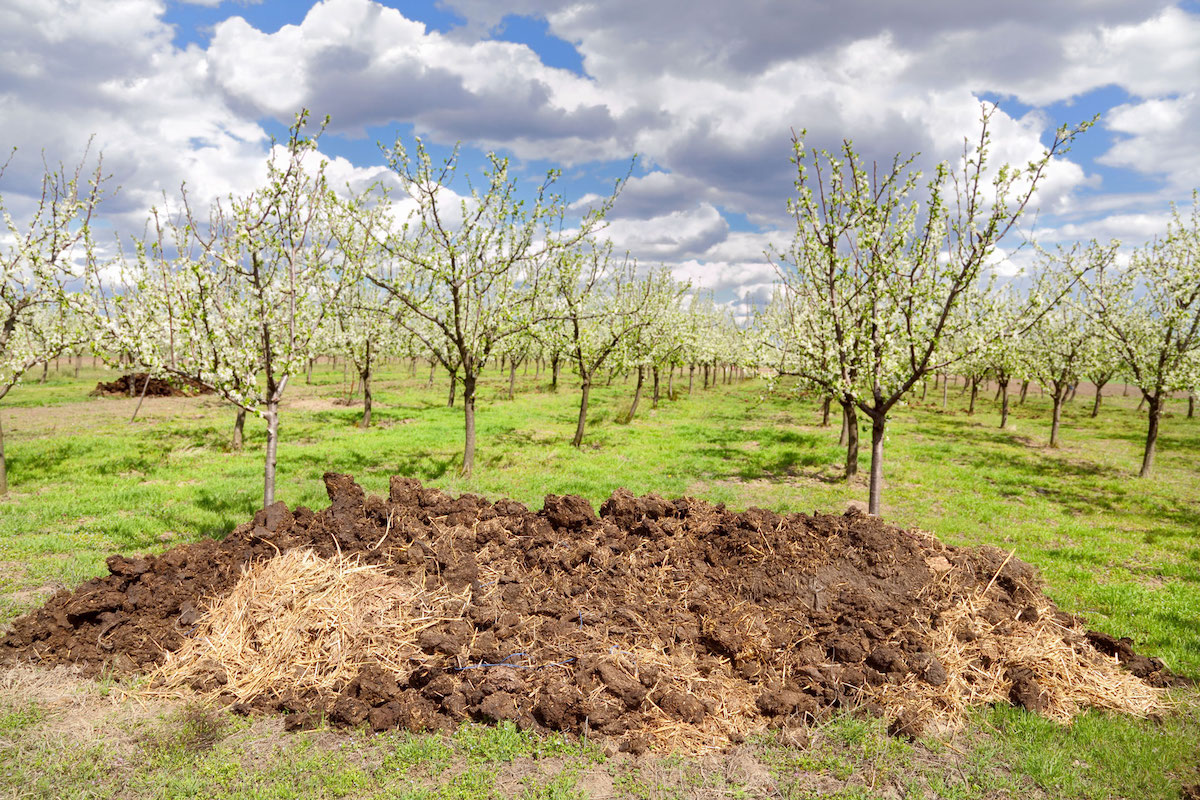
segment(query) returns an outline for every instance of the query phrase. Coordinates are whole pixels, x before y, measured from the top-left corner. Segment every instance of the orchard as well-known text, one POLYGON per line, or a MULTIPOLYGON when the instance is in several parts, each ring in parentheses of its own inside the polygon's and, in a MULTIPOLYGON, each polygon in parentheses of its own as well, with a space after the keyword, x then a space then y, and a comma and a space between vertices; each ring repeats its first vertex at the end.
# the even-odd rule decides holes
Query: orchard
POLYGON ((1050 167, 1090 125, 1059 129, 1040 158, 1023 165, 996 164, 988 105, 958 159, 922 175, 905 154, 886 166, 867 163, 848 139, 837 153, 808 148, 802 132, 792 142, 794 236, 764 253, 776 276, 769 302, 748 310, 615 248, 606 231, 629 175, 586 204, 559 195, 557 170, 528 186, 498 154, 476 176, 461 175, 457 149, 439 161, 419 139, 385 147, 389 181, 359 189, 334 185, 319 148, 324 128, 299 113, 253 192, 209 200, 182 188, 149 211, 144 235, 108 247, 93 224, 109 186, 99 157, 44 174, 40 204, 22 217, 6 214, 0 261, 0 550, 12 576, 3 590, 1 656, 9 685, 36 697, 39 671, 64 670, 133 702, 189 703, 229 725, 380 732, 353 742, 373 783, 387 783, 388 752, 402 746, 468 753, 480 737, 571 761, 744 753, 765 772, 799 760, 865 786, 940 792, 949 751, 970 753, 964 786, 1000 779, 983 754, 994 747, 1014 791, 1067 785, 1067 774, 1036 762, 1036 749, 1082 766, 1080 797, 1115 771, 1156 797, 1197 782, 1195 677, 1200 675, 1195 394, 1200 388, 1200 198, 1147 242, 1090 241, 1049 249, 1030 241, 1025 270, 998 270, 998 250, 1017 237, 1050 167))

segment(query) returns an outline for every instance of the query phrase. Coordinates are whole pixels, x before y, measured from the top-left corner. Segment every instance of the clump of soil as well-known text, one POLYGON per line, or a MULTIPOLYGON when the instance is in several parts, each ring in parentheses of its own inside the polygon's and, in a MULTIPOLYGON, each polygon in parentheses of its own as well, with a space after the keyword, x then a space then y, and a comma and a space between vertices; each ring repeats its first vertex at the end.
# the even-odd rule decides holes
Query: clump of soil
POLYGON ((112 396, 139 396, 143 395, 151 397, 171 397, 192 396, 212 393, 211 389, 198 381, 186 377, 176 376, 166 379, 150 377, 147 384, 148 373, 132 373, 123 375, 110 382, 99 382, 91 394, 95 396, 105 395, 112 396))
POLYGON ((297 725, 320 713, 337 722, 382 728, 448 729, 464 719, 513 720, 520 726, 612 735, 636 752, 655 742, 687 746, 723 745, 764 727, 800 725, 838 708, 863 706, 888 716, 896 733, 917 734, 931 721, 952 720, 973 704, 1007 701, 1064 720, 1087 705, 1147 714, 1160 705, 1159 688, 1178 681, 1159 661, 1134 654, 1129 642, 1089 631, 1042 595, 1034 568, 994 548, 951 548, 923 532, 902 530, 863 514, 783 516, 754 507, 740 514, 690 498, 638 497, 619 489, 596 511, 580 497, 548 495, 537 513, 512 500, 489 501, 469 494, 453 498, 408 478, 392 477, 389 498, 368 497, 349 475, 325 474, 330 506, 319 513, 275 503, 224 539, 177 547, 155 558, 109 557, 110 575, 53 596, 45 606, 18 620, 0 646, 0 661, 21 658, 130 673, 155 670, 159 691, 193 690, 222 698, 238 707, 288 711, 297 725))

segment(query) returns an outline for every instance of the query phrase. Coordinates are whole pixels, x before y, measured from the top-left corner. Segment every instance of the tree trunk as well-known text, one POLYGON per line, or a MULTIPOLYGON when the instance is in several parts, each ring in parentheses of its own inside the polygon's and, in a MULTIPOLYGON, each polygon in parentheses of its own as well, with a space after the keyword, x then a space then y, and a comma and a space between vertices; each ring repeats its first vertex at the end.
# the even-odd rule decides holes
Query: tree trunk
POLYGON ((591 383, 590 376, 586 376, 583 380, 580 405, 576 431, 571 444, 577 448, 580 447, 583 439, 590 394, 591 383))
POLYGON ((510 360, 509 365, 508 401, 514 400, 515 377, 518 364, 517 360, 510 360))
POLYGON ((830 414, 832 398, 826 395, 822 405, 822 416, 821 427, 828 427, 830 423, 830 414))
POLYGON ((949 383, 948 376, 944 375, 942 377, 942 408, 944 411, 947 407, 948 393, 948 387, 949 383))
POLYGON ((246 417, 246 411, 242 408, 238 408, 236 414, 231 443, 231 449, 240 451, 243 447, 244 441, 244 425, 246 417))
POLYGON ((979 382, 977 378, 972 377, 970 383, 970 398, 968 412, 968 416, 973 416, 975 412, 976 401, 979 387, 979 382))
POLYGON ((464 386, 463 399, 465 432, 464 451, 461 477, 468 478, 472 475, 476 446, 475 411, 475 400, 476 378, 467 369, 464 373, 464 386))
POLYGON ((1050 438, 1050 448, 1058 447, 1059 442, 1058 437, 1060 424, 1061 412, 1065 390, 1056 385, 1052 395, 1052 426, 1050 438))
POLYGON ((923 403, 926 399, 928 388, 928 383, 927 378, 922 380, 922 389, 921 400, 923 403))
POLYGON ((1187 418, 1190 419, 1194 418, 1195 404, 1196 396, 1195 398, 1195 393, 1189 393, 1188 400, 1188 407, 1187 418))
POLYGON ((47 381, 49 365, 49 359, 43 361, 43 370, 40 378, 39 383, 43 384, 47 381))
POLYGON ((271 505, 274 501, 275 491, 279 417, 277 400, 268 403, 264 417, 267 424, 267 443, 264 473, 264 508, 271 505))
POLYGON ((150 380, 150 374, 148 371, 146 379, 143 383, 143 387, 140 394, 138 402, 131 417, 130 421, 131 425, 135 420, 144 401, 150 380))
POLYGON ((660 390, 659 369, 657 365, 652 367, 653 388, 652 403, 652 408, 657 409, 660 396, 660 390))
POLYGON ((1006 380, 998 377, 997 382, 997 392, 992 402, 997 402, 1001 400, 1002 395, 1006 390, 1006 380))
POLYGON ((688 396, 692 395, 694 384, 694 377, 696 366, 694 362, 689 364, 688 396))
POLYGON ((6 496, 8 491, 6 459, 4 449, 4 434, 2 424, 2 420, 0 420, 0 497, 6 496))
POLYGON ((1006 378, 1001 385, 1001 413, 1000 430, 1006 428, 1009 414, 1009 403, 1008 382, 1006 378))
POLYGON ((371 422, 372 406, 372 398, 370 386, 371 369, 368 363, 361 371, 360 375, 363 392, 363 415, 359 426, 364 429, 370 426, 371 422))
MULTIPOLYGON (((1158 433, 1161 408, 1161 398, 1156 395, 1149 399, 1148 429, 1144 452, 1143 462, 1139 473, 1139 477, 1145 478, 1151 475, 1158 433)), ((1146 400, 1145 393, 1142 400, 1146 400)))
POLYGON ((639 403, 644 381, 644 367, 639 366, 637 370, 637 379, 634 397, 630 408, 626 418, 627 423, 633 420, 639 403))
POLYGON ((449 407, 453 407, 455 403, 457 383, 457 372, 450 372, 450 381, 448 401, 447 406, 449 407))
POLYGON ((312 379, 314 363, 314 359, 310 357, 307 361, 306 380, 306 385, 312 385, 312 379))
POLYGON ((430 361, 430 371, 429 378, 427 384, 427 388, 432 388, 434 384, 435 375, 436 367, 436 361, 430 361))
POLYGON ((560 356, 556 353, 551 360, 552 374, 550 386, 550 390, 553 392, 557 392, 558 388, 560 368, 560 356))
POLYGON ((702 388, 707 389, 709 388, 709 366, 706 362, 703 366, 703 383, 702 388))
POLYGON ((1030 380, 1024 380, 1022 383, 1019 401, 1019 405, 1024 405, 1030 384, 1030 380))
POLYGON ((1145 408, 1146 402, 1146 398, 1144 394, 1136 410, 1137 412, 1141 412, 1145 408))
POLYGON ((1103 381, 1096 384, 1095 394, 1093 408, 1091 414, 1091 418, 1097 418, 1102 402, 1102 391, 1107 381, 1103 381))
POLYGON ((858 473, 858 455, 859 437, 856 408, 852 403, 843 403, 843 411, 844 429, 847 450, 845 475, 848 481, 858 473))
POLYGON ((883 451, 886 417, 882 416, 872 416, 872 458, 870 471, 868 512, 877 517, 880 513, 881 496, 883 475, 883 451))
POLYGON ((673 386, 674 369, 669 367, 668 370, 668 379, 667 396, 669 400, 674 401, 675 397, 673 386))

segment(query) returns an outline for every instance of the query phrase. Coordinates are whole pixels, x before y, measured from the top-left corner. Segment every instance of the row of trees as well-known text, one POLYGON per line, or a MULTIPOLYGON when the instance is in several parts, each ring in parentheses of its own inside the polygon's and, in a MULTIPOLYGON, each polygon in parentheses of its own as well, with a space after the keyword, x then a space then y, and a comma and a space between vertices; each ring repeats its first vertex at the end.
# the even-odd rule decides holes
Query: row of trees
POLYGON ((993 267, 999 243, 1019 223, 1049 165, 1090 123, 1059 130, 1041 157, 1021 167, 988 167, 990 109, 984 106, 979 138, 966 144, 957 165, 941 164, 924 187, 910 160, 897 158, 887 170, 866 164, 847 140, 839 153, 807 152, 800 137, 795 137, 796 196, 789 204, 797 228, 791 247, 770 253, 779 277, 778 290, 756 325, 762 361, 842 405, 849 476, 857 469, 857 414, 865 414, 871 425, 870 513, 880 513, 886 427, 892 411, 933 375, 945 380, 951 371, 969 376, 974 392, 985 375, 996 376, 1002 397, 1002 426, 1007 422, 1009 381, 1034 379, 1051 388, 1053 402, 1052 443, 1057 444, 1059 419, 1064 395, 1086 376, 1102 385, 1120 371, 1143 392, 1149 419, 1141 476, 1150 475, 1163 402, 1174 391, 1196 389, 1200 374, 1200 201, 1187 219, 1176 210, 1164 236, 1128 254, 1127 264, 1119 267, 1118 244, 1091 243, 1051 253, 1040 250, 1037 268, 1001 285, 993 267))
POLYGON ((520 190, 504 159, 491 155, 479 181, 455 192, 458 152, 436 164, 418 139, 412 153, 399 142, 385 154, 400 189, 394 197, 376 187, 357 193, 331 186, 315 154, 321 131, 307 133, 304 113, 270 155, 266 181, 255 192, 214 202, 202 218, 185 192, 150 215, 149 233, 126 254, 100 262, 90 227, 104 175, 48 171, 40 209, 24 227, 8 216, 0 300, 0 399, 28 368, 82 342, 159 374, 187 376, 212 388, 236 409, 235 441, 248 412, 265 419, 264 503, 273 502, 281 403, 287 388, 320 355, 337 354, 353 364, 363 391, 363 426, 370 425, 372 374, 381 357, 427 357, 451 376, 451 403, 460 391, 464 420, 463 475, 474 469, 477 386, 483 366, 501 359, 511 370, 532 358, 549 363, 555 388, 563 365, 579 379, 580 403, 574 445, 584 440, 591 388, 607 372, 636 372, 632 417, 646 381, 673 381, 677 368, 708 373, 720 364, 767 369, 776 376, 793 376, 841 407, 848 448, 847 474, 855 471, 859 413, 871 426, 870 510, 879 513, 887 419, 897 405, 948 373, 999 380, 1005 412, 1010 379, 1048 385, 1054 399, 1054 442, 1061 399, 1084 376, 1101 385, 1120 371, 1142 389, 1151 414, 1143 474, 1149 474, 1162 401, 1172 390, 1195 387, 1200 303, 1195 254, 1200 218, 1176 216, 1165 237, 1121 260, 1116 246, 1089 245, 1042 255, 1039 267, 1021 283, 997 284, 992 267, 998 243, 1015 227, 1050 163, 1086 126, 1060 130, 1041 158, 1019 168, 988 164, 990 110, 985 108, 979 137, 954 166, 943 163, 925 185, 909 160, 897 159, 888 170, 869 169, 847 141, 840 154, 809 153, 795 137, 796 196, 789 205, 798 231, 789 249, 770 252, 780 278, 773 301, 747 326, 738 326, 728 309, 658 270, 644 270, 602 238, 604 219, 624 183, 580 218, 570 220, 553 171, 532 190, 520 190))

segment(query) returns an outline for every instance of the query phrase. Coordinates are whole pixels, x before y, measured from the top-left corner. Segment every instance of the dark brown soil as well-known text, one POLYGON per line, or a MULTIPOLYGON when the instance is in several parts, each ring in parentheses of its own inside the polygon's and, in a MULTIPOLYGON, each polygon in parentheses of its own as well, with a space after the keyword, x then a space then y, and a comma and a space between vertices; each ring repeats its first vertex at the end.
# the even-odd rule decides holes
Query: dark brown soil
MULTIPOLYGON (((109 557, 110 574, 54 596, 43 607, 17 620, 0 645, 0 661, 26 659, 48 664, 75 663, 96 674, 107 665, 122 673, 145 672, 182 644, 199 617, 202 601, 230 591, 246 565, 296 547, 311 547, 324 557, 346 552, 428 586, 472 590, 464 618, 426 629, 406 677, 370 666, 332 696, 275 697, 262 704, 292 713, 299 726, 315 711, 344 724, 443 730, 466 718, 516 721, 519 725, 624 736, 628 747, 638 750, 648 708, 681 724, 695 724, 722 711, 677 688, 638 652, 685 660, 702 674, 738 682, 756 697, 759 712, 780 724, 818 718, 833 709, 862 703, 862 687, 918 679, 936 687, 947 679, 924 631, 939 624, 934 589, 948 578, 984 591, 986 615, 999 628, 1049 612, 1073 623, 1042 595, 1033 568, 993 548, 950 548, 923 533, 905 531, 853 510, 845 515, 781 515, 755 508, 739 514, 689 498, 638 497, 619 489, 596 511, 580 497, 548 495, 539 513, 508 499, 493 503, 472 494, 454 498, 406 478, 392 477, 389 498, 367 497, 351 477, 330 472, 324 476, 331 505, 320 513, 275 503, 223 539, 176 547, 157 557, 109 557), (624 652, 632 668, 618 666, 612 655, 624 652)), ((1153 685, 1170 685, 1177 680, 1158 660, 1135 655, 1127 642, 1093 632, 1091 640, 1153 685)), ((1014 675, 1011 700, 1037 711, 1041 692, 1030 676, 1014 675)), ((893 725, 900 734, 920 731, 920 720, 900 719, 893 725)))
POLYGON ((111 382, 99 382, 91 395, 125 396, 141 396, 144 388, 145 397, 169 397, 192 396, 212 393, 211 389, 199 382, 189 378, 174 376, 169 379, 150 378, 147 385, 147 373, 124 374, 111 382))

